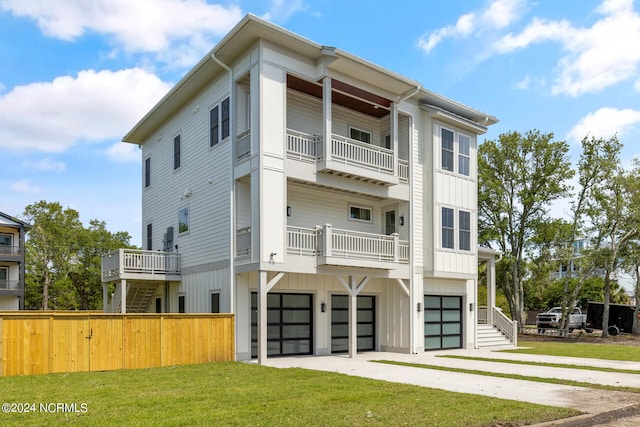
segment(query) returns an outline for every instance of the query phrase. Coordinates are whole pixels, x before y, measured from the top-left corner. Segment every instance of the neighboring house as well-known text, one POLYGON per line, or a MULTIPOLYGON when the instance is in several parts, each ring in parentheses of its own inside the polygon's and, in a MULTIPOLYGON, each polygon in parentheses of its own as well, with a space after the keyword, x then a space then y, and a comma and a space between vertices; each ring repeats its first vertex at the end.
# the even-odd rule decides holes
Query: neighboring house
POLYGON ((17 310, 24 309, 25 267, 25 234, 31 229, 30 225, 11 216, 0 212, 0 311, 5 310, 17 310))
MULTIPOLYGON (((574 259, 567 264, 559 263, 557 271, 551 272, 551 280, 557 280, 566 277, 570 272, 572 277, 576 277, 579 271, 579 265, 575 261, 582 257, 584 251, 591 248, 591 243, 590 239, 584 238, 582 239, 578 239, 573 242, 573 255, 574 259)), ((593 273, 597 276, 601 276, 604 274, 602 270, 598 269, 593 273)))
MULTIPOLYGON (((271 356, 339 353, 372 350, 410 352, 447 348, 477 347, 477 137, 498 119, 423 88, 419 83, 336 48, 321 45, 249 14, 202 59, 122 140, 142 147, 142 211, 143 251, 120 250, 103 258, 104 299, 106 311, 181 312, 233 312, 236 316, 236 355, 238 360, 271 356), (117 290, 109 302, 107 283, 117 281, 117 290)), ((495 254, 489 251, 484 256, 493 265, 495 254)))

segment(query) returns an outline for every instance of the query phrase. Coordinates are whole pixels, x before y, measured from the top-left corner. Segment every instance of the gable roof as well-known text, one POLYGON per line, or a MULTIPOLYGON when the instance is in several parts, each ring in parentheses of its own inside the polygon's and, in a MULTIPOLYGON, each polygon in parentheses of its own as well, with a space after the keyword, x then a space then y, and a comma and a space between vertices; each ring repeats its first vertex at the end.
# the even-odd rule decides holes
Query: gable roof
POLYGON ((25 231, 29 231, 32 227, 31 225, 14 217, 4 213, 0 211, 0 225, 16 227, 20 227, 25 229, 25 231))
POLYGON ((337 48, 324 46, 251 14, 247 14, 207 55, 203 58, 151 109, 123 138, 123 142, 142 144, 160 126, 211 82, 227 70, 217 61, 230 65, 261 39, 283 47, 288 50, 319 62, 325 60, 326 67, 334 71, 348 75, 357 75, 362 80, 396 96, 395 101, 410 98, 418 99, 419 104, 433 106, 451 112, 478 125, 483 128, 498 121, 497 118, 425 89, 420 83, 342 50, 337 48))

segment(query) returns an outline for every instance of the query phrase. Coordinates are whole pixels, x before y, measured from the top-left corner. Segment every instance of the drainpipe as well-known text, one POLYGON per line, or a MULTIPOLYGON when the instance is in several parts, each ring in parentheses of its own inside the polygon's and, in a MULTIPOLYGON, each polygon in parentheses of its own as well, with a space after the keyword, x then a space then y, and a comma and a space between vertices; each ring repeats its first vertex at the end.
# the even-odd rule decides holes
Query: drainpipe
POLYGON ((418 83, 415 89, 415 90, 408 95, 405 96, 397 101, 398 103, 399 104, 412 97, 418 93, 422 88, 422 85, 418 83))
MULTIPOLYGON (((234 289, 235 285, 235 236, 236 232, 235 227, 235 183, 233 169, 230 175, 230 218, 229 225, 230 229, 229 278, 229 289, 230 311, 235 313, 236 311, 234 306, 235 302, 234 289)), ((233 166, 235 164, 236 144, 236 124, 235 103, 233 73, 232 69, 215 56, 215 53, 211 52, 211 59, 228 72, 229 76, 229 94, 230 104, 229 106, 231 123, 230 124, 231 161, 233 166)))

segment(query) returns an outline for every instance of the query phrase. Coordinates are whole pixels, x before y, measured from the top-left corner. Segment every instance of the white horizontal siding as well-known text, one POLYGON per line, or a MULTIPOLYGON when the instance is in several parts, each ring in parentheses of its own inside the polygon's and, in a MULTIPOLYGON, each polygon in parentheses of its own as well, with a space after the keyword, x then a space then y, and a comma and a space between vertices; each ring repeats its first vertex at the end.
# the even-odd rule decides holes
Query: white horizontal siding
POLYGON ((19 310, 19 301, 18 297, 12 296, 0 296, 0 311, 12 311, 19 310))
POLYGON ((216 292, 220 292, 220 312, 231 312, 232 308, 229 280, 229 268, 221 268, 209 271, 183 275, 181 284, 177 290, 175 297, 175 307, 177 307, 177 295, 181 294, 185 296, 185 307, 187 312, 192 313, 209 313, 211 309, 210 304, 211 299, 209 294, 216 292))

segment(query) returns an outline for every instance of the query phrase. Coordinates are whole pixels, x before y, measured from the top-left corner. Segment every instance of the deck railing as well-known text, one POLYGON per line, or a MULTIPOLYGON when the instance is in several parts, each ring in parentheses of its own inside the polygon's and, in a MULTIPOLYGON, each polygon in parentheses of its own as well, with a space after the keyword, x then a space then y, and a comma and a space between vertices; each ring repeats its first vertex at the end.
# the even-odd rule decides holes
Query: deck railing
POLYGON ((6 290, 11 291, 20 291, 23 287, 23 285, 22 281, 14 280, 0 280, 0 291, 6 290))
POLYGON ((237 140, 236 149, 236 156, 237 160, 241 160, 245 158, 250 156, 251 152, 251 130, 247 129, 238 135, 236 139, 237 140))
POLYGON ((134 249, 119 249, 102 256, 102 278, 111 277, 126 273, 159 274, 169 274, 180 275, 180 254, 168 252, 140 250, 134 249))
POLYGON ((287 227, 287 253, 296 255, 337 257, 350 259, 371 260, 386 262, 409 263, 409 241, 399 240, 397 234, 384 235, 337 229, 328 224, 317 228, 287 227))
POLYGON ((24 247, 22 246, 8 245, 0 245, 0 255, 6 255, 19 256, 24 254, 24 247))
POLYGON ((236 230, 236 256, 241 257, 250 255, 251 251, 251 227, 245 227, 236 230))
MULTIPOLYGON (((394 158, 393 151, 385 148, 337 135, 331 134, 330 156, 331 160, 372 170, 390 175, 394 175, 394 158)), ((287 144, 287 156, 293 159, 310 162, 317 162, 326 158, 324 151, 323 136, 308 134, 287 128, 286 132, 287 144)), ((397 159, 397 175, 401 183, 407 183, 409 176, 409 164, 407 160, 397 159)))

